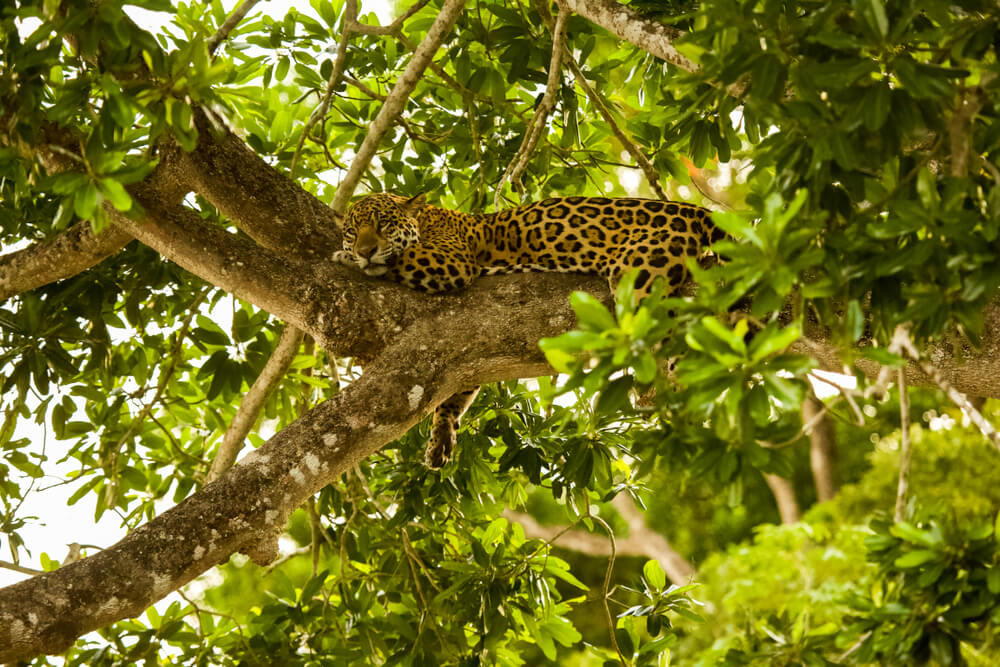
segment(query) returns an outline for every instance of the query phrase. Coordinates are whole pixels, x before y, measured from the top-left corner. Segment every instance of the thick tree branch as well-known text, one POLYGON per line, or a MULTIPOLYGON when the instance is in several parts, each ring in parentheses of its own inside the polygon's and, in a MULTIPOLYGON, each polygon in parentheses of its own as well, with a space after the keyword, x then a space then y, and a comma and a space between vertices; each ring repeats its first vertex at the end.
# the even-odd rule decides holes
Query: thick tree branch
MULTIPOLYGON (((20 293, 74 276, 121 250, 133 237, 125 229, 111 225, 95 236, 89 220, 79 220, 55 237, 0 257, 0 302, 20 293)), ((48 122, 44 127, 37 146, 17 145, 24 154, 36 158, 52 173, 76 169, 80 166, 75 156, 79 145, 68 131, 48 122)), ((133 189, 144 193, 145 198, 165 202, 179 202, 188 190, 182 185, 176 152, 165 147, 155 170, 133 189)), ((0 144, 10 146, 14 139, 0 135, 0 144)))
POLYGON ((199 133, 198 147, 192 152, 183 154, 183 160, 192 189, 205 197, 235 225, 262 246, 282 254, 289 254, 304 261, 324 261, 340 248, 340 239, 333 213, 326 205, 285 175, 273 168, 231 131, 218 132, 201 111, 195 115, 199 133))
MULTIPOLYGON (((540 289, 529 281, 498 287, 496 280, 485 280, 460 294, 436 298, 437 309, 402 332, 354 383, 286 428, 212 484, 102 552, 61 569, 0 590, 0 662, 16 661, 42 652, 59 653, 83 633, 141 612, 145 607, 239 550, 267 558, 267 549, 257 549, 283 526, 289 514, 303 501, 389 441, 402 435, 436 404, 471 383, 537 375, 546 371, 545 361, 537 346, 537 339, 566 330, 575 320, 566 298, 575 281, 569 276, 552 276, 558 280, 540 289), (523 317, 511 321, 510 304, 518 304, 523 317), (466 323, 478 322, 471 333, 466 323)), ((588 285, 601 289, 601 280, 587 279, 588 285)))
MULTIPOLYGON (((945 341, 933 341, 923 346, 923 363, 911 362, 906 367, 906 381, 909 386, 940 384, 939 380, 945 382, 951 390, 970 396, 1000 398, 1000 294, 988 301, 982 312, 984 322, 980 348, 976 348, 966 341, 956 342, 952 339, 945 341)), ((828 331, 813 322, 807 320, 803 338, 792 346, 792 351, 816 358, 823 370, 842 373, 844 366, 838 348, 832 341, 828 331)), ((862 358, 855 360, 855 366, 871 378, 877 377, 882 367, 871 359, 862 358)))
POLYGON ((77 221, 61 234, 50 240, 38 243, 18 251, 0 256, 0 302, 18 294, 73 276, 95 265, 104 259, 118 252, 133 238, 126 230, 112 226, 95 235, 89 221, 77 221))
POLYGON ((301 300, 309 285, 300 277, 309 274, 308 268, 298 267, 299 279, 290 268, 298 265, 292 258, 276 256, 247 239, 206 224, 198 214, 180 205, 168 205, 148 198, 140 191, 132 191, 133 198, 140 203, 144 211, 142 219, 137 221, 127 217, 109 205, 105 207, 114 222, 165 257, 208 282, 252 303, 286 321, 302 323, 304 317, 301 300))

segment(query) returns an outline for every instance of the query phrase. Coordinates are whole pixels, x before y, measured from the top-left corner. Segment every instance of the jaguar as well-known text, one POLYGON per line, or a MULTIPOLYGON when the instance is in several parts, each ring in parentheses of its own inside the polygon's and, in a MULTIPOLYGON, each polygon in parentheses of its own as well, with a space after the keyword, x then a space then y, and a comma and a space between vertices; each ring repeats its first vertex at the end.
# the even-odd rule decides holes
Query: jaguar
MULTIPOLYGON (((655 277, 664 276, 669 292, 677 289, 687 280, 687 259, 703 257, 710 246, 725 234, 712 223, 710 210, 689 203, 646 199, 575 196, 550 198, 495 213, 471 214, 430 205, 423 194, 411 197, 388 193, 368 194, 353 204, 342 219, 343 250, 335 252, 333 260, 371 275, 390 279, 418 291, 438 293, 468 286, 477 276, 527 271, 578 272, 604 275, 613 292, 622 274, 636 268, 635 297, 646 296, 655 277)), ((455 446, 457 425, 479 390, 477 386, 448 398, 435 409, 425 459, 431 469, 439 468, 448 460, 455 446)))

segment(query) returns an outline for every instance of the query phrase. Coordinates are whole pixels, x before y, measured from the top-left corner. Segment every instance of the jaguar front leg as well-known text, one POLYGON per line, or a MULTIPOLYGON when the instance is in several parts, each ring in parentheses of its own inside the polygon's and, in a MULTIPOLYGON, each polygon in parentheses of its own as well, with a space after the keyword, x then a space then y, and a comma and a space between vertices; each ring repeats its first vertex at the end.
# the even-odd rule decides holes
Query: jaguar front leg
POLYGON ((453 395, 440 404, 434 411, 429 440, 425 455, 426 465, 432 469, 439 469, 448 461, 454 449, 457 440, 456 433, 460 420, 469 407, 479 391, 479 387, 473 388, 453 395))

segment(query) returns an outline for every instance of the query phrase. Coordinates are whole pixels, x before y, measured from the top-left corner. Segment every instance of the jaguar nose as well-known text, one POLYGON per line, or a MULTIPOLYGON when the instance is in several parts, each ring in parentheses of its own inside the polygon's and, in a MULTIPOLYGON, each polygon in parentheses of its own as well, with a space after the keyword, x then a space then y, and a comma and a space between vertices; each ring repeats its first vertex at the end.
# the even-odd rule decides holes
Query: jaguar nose
POLYGON ((359 244, 355 246, 355 252, 357 256, 367 259, 369 259, 377 252, 377 244, 371 243, 373 244, 359 244))
POLYGON ((369 259, 378 251, 378 238, 373 229, 365 227, 360 230, 355 243, 354 251, 356 255, 362 258, 369 259))

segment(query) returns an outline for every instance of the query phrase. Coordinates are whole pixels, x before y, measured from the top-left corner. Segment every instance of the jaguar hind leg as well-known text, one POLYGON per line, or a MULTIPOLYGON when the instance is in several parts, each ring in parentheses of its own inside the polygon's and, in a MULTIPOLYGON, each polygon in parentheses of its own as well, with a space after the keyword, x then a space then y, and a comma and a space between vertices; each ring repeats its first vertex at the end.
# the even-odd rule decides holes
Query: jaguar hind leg
POLYGON ((428 445, 425 455, 425 461, 427 466, 432 469, 439 469, 447 462, 453 452, 456 441, 456 431, 462 416, 467 410, 478 393, 479 386, 468 390, 454 394, 439 405, 434 412, 428 445))

